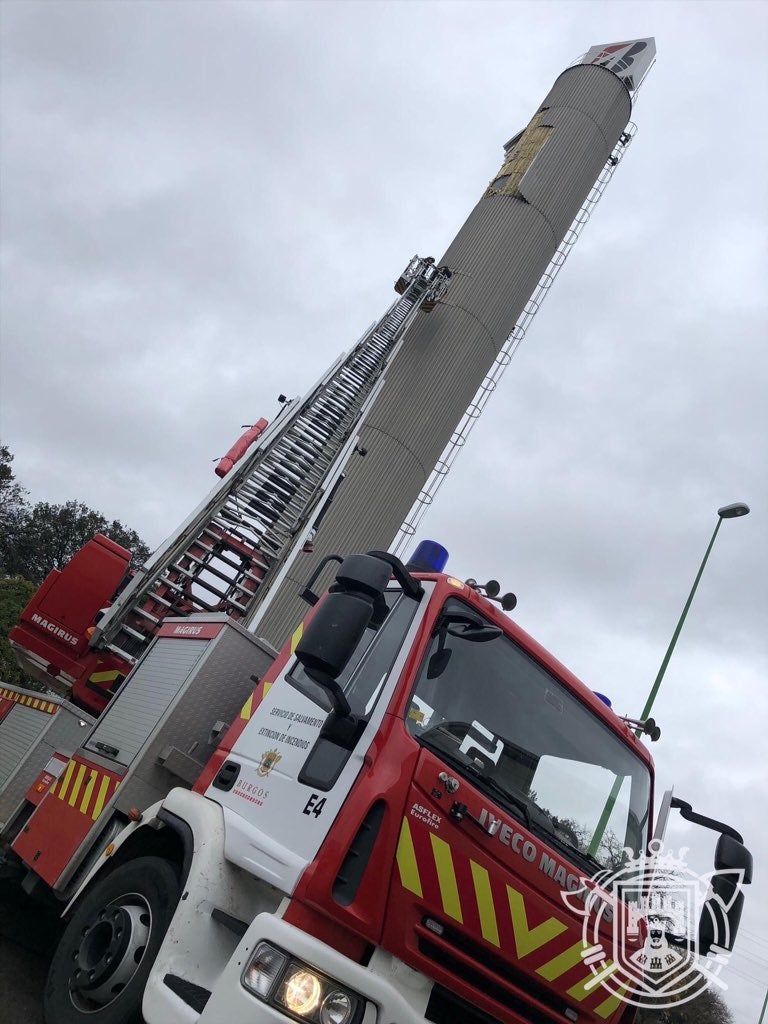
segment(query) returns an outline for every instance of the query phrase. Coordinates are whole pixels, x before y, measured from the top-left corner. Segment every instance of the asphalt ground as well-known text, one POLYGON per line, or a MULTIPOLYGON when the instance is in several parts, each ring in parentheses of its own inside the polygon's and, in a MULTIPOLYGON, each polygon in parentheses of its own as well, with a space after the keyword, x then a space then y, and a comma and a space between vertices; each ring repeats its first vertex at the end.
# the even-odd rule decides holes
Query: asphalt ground
POLYGON ((5 1024, 43 1024, 42 996, 49 963, 58 939, 61 926, 56 911, 29 898, 13 883, 2 881, 0 885, 0 1020, 5 1024))

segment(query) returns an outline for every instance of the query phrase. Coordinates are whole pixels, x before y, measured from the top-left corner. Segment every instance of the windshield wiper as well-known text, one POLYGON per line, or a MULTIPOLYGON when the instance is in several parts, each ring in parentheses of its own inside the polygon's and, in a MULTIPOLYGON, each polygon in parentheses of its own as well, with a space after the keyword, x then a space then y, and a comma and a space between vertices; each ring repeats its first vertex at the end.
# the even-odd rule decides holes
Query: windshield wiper
POLYGON ((558 835, 554 830, 554 825, 548 828, 535 822, 532 830, 537 832, 545 838, 553 845, 570 857, 579 861, 583 864, 589 865, 592 869, 603 871, 607 868, 590 854, 582 851, 572 843, 558 835))
POLYGON ((529 806, 525 799, 514 795, 492 778, 480 772, 471 765, 468 768, 474 779, 481 783, 480 789, 486 788, 499 797, 501 802, 506 804, 510 804, 519 811, 526 827, 531 828, 531 818, 529 806))

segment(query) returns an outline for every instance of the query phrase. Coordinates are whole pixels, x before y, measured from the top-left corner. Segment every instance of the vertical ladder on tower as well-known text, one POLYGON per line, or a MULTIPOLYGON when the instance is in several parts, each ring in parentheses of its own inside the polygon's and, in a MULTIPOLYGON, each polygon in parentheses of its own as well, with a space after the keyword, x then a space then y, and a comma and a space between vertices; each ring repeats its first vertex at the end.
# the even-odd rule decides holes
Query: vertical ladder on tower
POLYGON ((414 257, 394 286, 401 295, 348 354, 341 357, 305 397, 286 402, 276 420, 257 436, 253 447, 119 595, 95 630, 90 646, 104 648, 131 661, 141 656, 165 616, 221 611, 236 620, 248 621, 291 551, 298 533, 316 506, 337 457, 353 436, 362 411, 399 341, 420 310, 430 311, 443 295, 451 272, 434 266, 433 261, 414 257))

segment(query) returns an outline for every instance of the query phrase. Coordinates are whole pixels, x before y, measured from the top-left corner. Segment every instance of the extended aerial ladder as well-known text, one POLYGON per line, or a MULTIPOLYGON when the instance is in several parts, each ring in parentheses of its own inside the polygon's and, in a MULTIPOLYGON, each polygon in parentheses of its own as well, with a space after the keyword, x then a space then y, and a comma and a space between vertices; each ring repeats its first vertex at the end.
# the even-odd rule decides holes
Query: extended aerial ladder
POLYGON ((381 382, 386 366, 419 310, 429 312, 444 294, 451 273, 416 255, 398 279, 396 288, 400 295, 350 352, 340 357, 305 397, 284 401, 277 419, 257 433, 250 452, 235 465, 179 529, 160 547, 109 608, 91 637, 91 647, 107 650, 131 663, 141 656, 166 616, 219 611, 246 625, 263 602, 273 582, 302 539, 298 536, 313 515, 319 521, 332 497, 348 458, 355 448, 355 429, 381 382))

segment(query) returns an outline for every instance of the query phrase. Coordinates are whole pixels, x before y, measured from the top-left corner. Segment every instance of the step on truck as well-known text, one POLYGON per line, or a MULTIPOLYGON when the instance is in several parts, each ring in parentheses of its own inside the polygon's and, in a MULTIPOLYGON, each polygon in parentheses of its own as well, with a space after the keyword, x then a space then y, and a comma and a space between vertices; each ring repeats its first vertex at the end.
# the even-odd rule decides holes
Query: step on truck
MULTIPOLYGON (((196 761, 158 732, 142 742, 129 728, 161 669, 175 678, 172 708, 209 689, 215 712, 215 682, 228 658, 255 656, 257 648, 227 651, 221 633, 242 628, 205 614, 167 621, 134 671, 148 680, 127 681, 12 843, 16 858, 55 890, 58 872, 69 872, 65 930, 51 966, 44 995, 47 1024, 190 1024, 425 1024, 552 1024, 562 1022, 630 1024, 636 1013, 625 994, 595 981, 596 971, 584 960, 584 907, 598 913, 601 947, 611 950, 613 923, 623 904, 601 879, 647 849, 653 834, 653 760, 635 730, 503 612, 515 600, 445 574, 445 550, 428 541, 407 567, 383 551, 337 558, 336 580, 321 600, 308 588, 309 615, 249 690, 190 789, 179 786, 149 805, 158 753, 193 780, 196 761), (77 839, 92 851, 86 867, 77 868, 77 839), (94 821, 92 801, 104 786, 105 802, 94 821), (134 694, 129 715, 120 704, 134 694)), ((751 858, 738 833, 672 799, 688 818, 719 832, 715 866, 736 873, 717 879, 692 939, 682 941, 688 954, 718 956, 733 945, 743 900, 739 884, 751 879, 751 858)), ((651 932, 642 922, 626 940, 628 951, 640 955, 651 932)))

